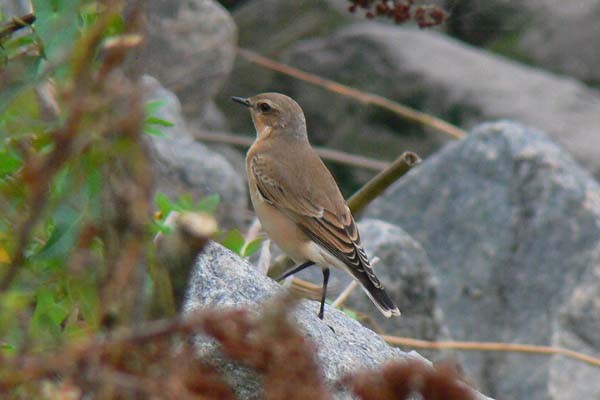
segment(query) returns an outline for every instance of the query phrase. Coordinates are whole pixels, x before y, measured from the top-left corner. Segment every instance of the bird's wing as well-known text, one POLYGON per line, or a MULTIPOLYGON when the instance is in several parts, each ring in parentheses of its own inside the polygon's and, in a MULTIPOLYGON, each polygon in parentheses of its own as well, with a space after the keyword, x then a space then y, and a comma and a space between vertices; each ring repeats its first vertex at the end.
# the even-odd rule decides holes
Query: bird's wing
POLYGON ((305 234, 311 239, 344 263, 354 274, 365 275, 375 287, 382 288, 381 284, 375 275, 365 252, 362 247, 356 224, 332 176, 319 159, 308 168, 304 166, 297 166, 292 175, 295 179, 287 179, 283 178, 280 171, 284 166, 276 160, 257 154, 250 160, 250 168, 260 194, 266 201, 287 215, 296 222, 305 234), (302 171, 310 170, 314 176, 308 177, 302 175, 302 171), (311 184, 310 181, 318 181, 319 184, 311 184))

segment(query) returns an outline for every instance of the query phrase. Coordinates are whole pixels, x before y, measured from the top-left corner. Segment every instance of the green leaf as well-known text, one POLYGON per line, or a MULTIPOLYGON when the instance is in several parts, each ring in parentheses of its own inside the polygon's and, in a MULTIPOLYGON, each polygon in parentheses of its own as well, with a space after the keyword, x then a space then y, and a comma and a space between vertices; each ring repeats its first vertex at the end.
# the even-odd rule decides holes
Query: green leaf
POLYGON ((207 196, 203 197, 198 203, 196 208, 198 212, 203 212, 211 214, 214 214, 218 205, 220 201, 220 196, 217 194, 207 196))
POLYGON ((9 343, 5 342, 0 342, 0 350, 6 351, 10 351, 9 352, 15 349, 15 347, 9 343))
POLYGON ((146 118, 145 123, 149 125, 155 125, 167 127, 171 127, 175 125, 175 124, 169 121, 155 117, 156 116, 151 116, 146 118))
POLYGON ((37 292, 36 299, 36 305, 31 326, 34 335, 43 337, 50 333, 57 337, 60 333, 60 325, 68 315, 70 310, 66 301, 58 301, 50 289, 45 287, 40 287, 37 292))
POLYGON ((92 326, 97 326, 100 321, 100 304, 97 286, 92 276, 79 279, 70 279, 67 286, 69 295, 75 303, 79 305, 83 319, 92 326))
POLYGON ((157 234, 155 233, 170 234, 173 230, 173 228, 159 221, 154 221, 151 227, 152 229, 152 233, 157 234))
POLYGON ((221 242, 222 245, 239 255, 241 255, 242 250, 245 242, 243 235, 236 229, 229 231, 225 238, 221 242))
POLYGON ((165 218, 168 214, 169 212, 173 210, 175 206, 174 205, 168 197, 167 195, 161 192, 157 192, 155 196, 155 203, 160 211, 162 212, 165 218))
POLYGON ((243 257, 248 257, 256 252, 260 247, 262 242, 262 238, 257 238, 253 240, 246 244, 243 253, 243 257))
POLYGON ((41 130, 44 126, 39 117, 39 110, 35 92, 33 88, 25 88, 15 93, 8 103, 6 110, 1 113, 5 131, 10 134, 10 137, 17 137, 24 134, 29 134, 33 131, 41 130))
POLYGON ((158 137, 166 138, 168 137, 165 133, 158 129, 153 127, 154 126, 145 125, 143 130, 145 134, 158 137))
POLYGON ((177 209, 182 212, 185 211, 190 211, 194 210, 194 203, 191 195, 189 194, 182 194, 178 199, 176 203, 177 209))
POLYGON ((33 6, 36 16, 35 28, 38 35, 43 40, 45 56, 52 62, 56 62, 61 53, 68 50, 73 46, 76 36, 79 23, 79 15, 78 8, 80 0, 32 0, 33 6))
POLYGON ((152 116, 162 107, 166 104, 166 101, 162 100, 153 100, 155 101, 150 101, 145 103, 144 106, 144 111, 146 116, 152 116))
POLYGON ((66 259, 67 257, 74 248, 83 216, 80 212, 69 206, 65 205, 58 208, 54 215, 55 225, 49 238, 41 250, 34 255, 35 261, 46 261, 54 259, 66 259))
POLYGON ((19 155, 15 152, 7 149, 6 151, 0 151, 0 178, 10 174, 16 171, 22 165, 23 161, 19 155))

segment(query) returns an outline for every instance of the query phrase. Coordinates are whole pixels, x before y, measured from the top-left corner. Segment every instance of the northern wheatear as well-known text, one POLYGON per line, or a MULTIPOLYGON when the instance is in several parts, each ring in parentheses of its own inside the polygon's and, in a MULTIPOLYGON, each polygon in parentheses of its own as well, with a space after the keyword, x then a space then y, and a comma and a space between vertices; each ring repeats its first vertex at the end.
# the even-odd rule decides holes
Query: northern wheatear
POLYGON ((265 93, 248 98, 232 97, 233 100, 248 107, 257 133, 256 140, 247 153, 246 163, 251 199, 257 215, 266 233, 287 255, 301 265, 285 273, 283 278, 314 264, 323 269, 323 289, 319 317, 323 319, 325 301, 330 265, 346 271, 357 281, 380 311, 387 317, 401 314, 376 276, 362 247, 356 224, 333 177, 309 143, 304 114, 299 105, 290 97, 277 93, 265 93))

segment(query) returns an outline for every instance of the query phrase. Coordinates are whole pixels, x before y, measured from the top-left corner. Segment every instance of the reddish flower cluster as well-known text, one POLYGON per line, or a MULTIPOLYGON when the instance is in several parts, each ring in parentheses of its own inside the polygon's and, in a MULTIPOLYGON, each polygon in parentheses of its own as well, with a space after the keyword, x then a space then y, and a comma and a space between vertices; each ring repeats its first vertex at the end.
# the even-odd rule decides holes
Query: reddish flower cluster
POLYGON ((349 11, 354 13, 359 8, 366 10, 365 16, 370 19, 379 16, 390 18, 397 23, 402 23, 414 19, 421 28, 429 27, 439 25, 443 23, 448 18, 448 14, 442 9, 435 5, 415 5, 413 0, 348 0, 352 3, 349 7, 349 11))

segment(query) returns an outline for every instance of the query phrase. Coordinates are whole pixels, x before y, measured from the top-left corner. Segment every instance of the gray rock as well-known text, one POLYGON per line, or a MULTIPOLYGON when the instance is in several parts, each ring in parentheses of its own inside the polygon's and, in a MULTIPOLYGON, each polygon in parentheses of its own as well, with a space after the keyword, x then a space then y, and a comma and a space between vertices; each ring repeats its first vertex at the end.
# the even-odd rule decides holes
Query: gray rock
POLYGON ((32 8, 29 0, 0 0, 0 11, 4 16, 6 20, 7 20, 13 17, 20 17, 30 12, 32 8))
MULTIPOLYGON (((415 352, 406 353, 387 345, 380 337, 340 311, 326 306, 325 323, 317 318, 318 302, 302 301, 293 313, 293 317, 306 335, 317 346, 317 356, 326 381, 331 383, 343 376, 358 369, 376 367, 386 361, 395 358, 425 360, 415 352)), ((256 310, 258 306, 284 290, 272 280, 257 273, 254 267, 218 244, 210 243, 197 260, 197 264, 192 276, 184 308, 186 313, 210 307, 247 307, 256 310)), ((229 380, 233 383, 240 398, 254 398, 256 385, 249 370, 230 364, 225 367, 229 375, 229 380)), ((338 391, 338 398, 350 398, 338 391)), ((207 350, 201 346, 203 353, 207 350)))
MULTIPOLYGON (((365 219, 359 223, 360 234, 368 255, 372 257, 377 256, 381 261, 375 266, 378 276, 385 284, 386 290, 394 300, 402 312, 401 318, 386 318, 371 307, 370 301, 362 291, 356 291, 349 297, 347 305, 369 314, 386 333, 428 340, 442 340, 448 338, 447 328, 443 325, 443 316, 438 303, 438 283, 432 275, 431 264, 422 246, 403 230, 397 226, 379 220, 365 219)), ((441 358, 441 352, 424 352, 427 357, 441 358)))
MULTIPOLYGON (((404 177, 368 208, 367 215, 400 225, 421 243, 430 258, 433 271, 439 282, 438 300, 451 334, 456 340, 515 342, 548 345, 553 341, 559 311, 595 266, 600 265, 600 186, 562 150, 536 131, 508 121, 479 126, 466 139, 450 144, 404 177)), ((493 396, 535 399, 552 399, 553 376, 550 372, 554 363, 551 358, 535 357, 504 353, 465 353, 467 375, 475 378, 481 388, 493 396)), ((596 320, 598 315, 585 315, 596 320)))
POLYGON ((530 0, 530 11, 534 16, 531 21, 531 25, 525 31, 519 47, 523 53, 537 64, 549 69, 572 76, 584 81, 596 84, 600 83, 600 72, 597 67, 600 62, 600 53, 595 46, 590 44, 600 42, 600 25, 597 21, 600 17, 600 3, 595 0, 580 0, 571 3, 567 6, 559 0, 530 0))
POLYGON ((193 137, 188 130, 186 122, 182 114, 181 104, 177 96, 171 91, 162 86, 160 82, 155 78, 148 75, 143 75, 141 82, 143 92, 144 102, 161 102, 154 112, 154 116, 169 122, 175 126, 169 127, 162 127, 158 128, 166 135, 170 137, 182 139, 192 139, 193 137))
POLYGON ((144 71, 156 77, 168 88, 176 93, 182 101, 184 113, 191 117, 197 117, 205 112, 204 109, 226 80, 233 66, 237 36, 237 31, 231 16, 218 2, 211 0, 167 1, 161 0, 150 0, 148 6, 147 43, 138 61, 143 67, 144 71))
POLYGON ((247 206, 246 184, 241 175, 244 171, 238 171, 221 155, 208 149, 204 144, 194 141, 181 114, 181 107, 176 95, 162 87, 153 77, 145 76, 143 80, 146 101, 161 100, 164 104, 156 113, 157 117, 174 123, 174 127, 160 127, 167 137, 148 136, 153 153, 153 163, 157 181, 156 190, 168 194, 173 200, 184 194, 191 194, 193 198, 214 194, 220 194, 221 200, 217 214, 219 221, 224 227, 235 226, 241 226, 247 206))
POLYGON ((600 25, 596 23, 600 15, 600 4, 595 0, 579 0, 566 4, 560 0, 524 0, 516 2, 509 0, 472 0, 457 2, 448 0, 443 2, 452 15, 448 22, 450 34, 470 43, 487 46, 510 56, 514 56, 547 69, 575 77, 586 82, 600 84, 600 73, 596 67, 600 61, 600 53, 589 44, 600 42, 600 25))
POLYGON ((271 54, 281 50, 302 39, 322 36, 332 32, 338 27, 351 19, 353 15, 347 11, 346 0, 308 0, 300 2, 284 2, 276 0, 256 0, 247 2, 235 10, 233 16, 240 33, 240 46, 254 49, 271 54))
MULTIPOLYGON (((600 287, 598 283, 600 276, 600 265, 596 265, 591 274, 579 285, 572 292, 571 296, 562 308, 554 334, 552 344, 555 346, 573 350, 596 357, 600 354, 600 303, 600 287)), ((600 383, 597 378, 598 368, 566 357, 557 356, 552 358, 550 366, 550 381, 549 392, 552 399, 567 399, 600 398, 600 383)), ((600 259, 600 254, 595 256, 600 259)))
MULTIPOLYGON (((511 118, 542 128, 593 172, 600 176, 600 141, 596 138, 600 117, 600 95, 578 82, 518 64, 460 43, 439 33, 372 23, 365 23, 348 27, 329 37, 300 43, 289 51, 284 59, 296 67, 411 105, 461 126, 470 127, 482 119, 499 118, 511 118)), ((406 125, 391 114, 375 108, 367 108, 354 102, 330 94, 324 95, 321 89, 287 79, 288 93, 298 100, 307 112, 308 127, 314 135, 332 143, 343 143, 368 149, 380 157, 406 149, 401 143, 413 150, 427 155, 437 141, 400 136, 406 125)), ((407 131, 412 135, 417 136, 417 131, 407 131)), ((438 142, 441 134, 435 134, 438 142)))

